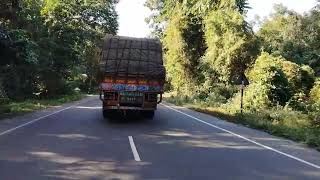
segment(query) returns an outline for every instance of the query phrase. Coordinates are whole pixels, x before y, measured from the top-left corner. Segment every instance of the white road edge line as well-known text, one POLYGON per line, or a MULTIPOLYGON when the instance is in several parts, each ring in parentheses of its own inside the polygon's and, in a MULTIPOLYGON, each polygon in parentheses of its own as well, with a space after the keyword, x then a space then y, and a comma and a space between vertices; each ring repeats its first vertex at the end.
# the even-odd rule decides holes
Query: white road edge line
POLYGON ((47 117, 51 116, 55 114, 57 114, 63 111, 67 110, 71 108, 79 105, 81 103, 77 103, 79 104, 73 105, 68 107, 55 112, 49 114, 35 119, 23 124, 18 126, 5 131, 0 133, 0 136, 11 133, 12 132, 16 130, 26 126, 32 124, 41 120, 47 117))
POLYGON ((132 136, 128 136, 129 140, 129 141, 131 148, 135 161, 140 162, 141 160, 137 150, 132 136))
POLYGON ((204 121, 196 117, 190 115, 181 111, 164 104, 160 104, 172 110, 189 117, 197 121, 212 127, 235 136, 244 140, 252 143, 256 145, 264 148, 277 153, 285 156, 289 158, 293 159, 302 163, 318 169, 320 169, 320 166, 304 160, 294 156, 281 151, 277 150, 273 148, 262 144, 253 140, 247 138, 243 136, 233 132, 220 127, 204 121))

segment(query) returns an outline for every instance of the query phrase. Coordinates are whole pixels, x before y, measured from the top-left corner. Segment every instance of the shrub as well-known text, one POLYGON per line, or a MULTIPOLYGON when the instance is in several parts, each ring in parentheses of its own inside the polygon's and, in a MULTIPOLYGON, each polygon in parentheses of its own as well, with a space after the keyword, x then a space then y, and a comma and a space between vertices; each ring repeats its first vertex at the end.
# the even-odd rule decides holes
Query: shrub
POLYGON ((299 91, 302 87, 301 86, 301 70, 300 66, 295 63, 288 61, 287 61, 283 59, 279 59, 279 61, 280 67, 283 72, 288 80, 289 84, 290 85, 292 90, 295 92, 299 91))
POLYGON ((282 70, 285 74, 292 89, 294 93, 305 92, 303 93, 308 93, 312 87, 314 83, 314 71, 310 67, 305 65, 303 66, 299 66, 298 64, 282 59, 283 60, 279 61, 282 70))
MULTIPOLYGON (((244 96, 245 108, 250 109, 258 109, 272 107, 278 105, 284 106, 285 104, 294 109, 301 110, 303 111, 307 109, 309 104, 307 95, 309 92, 314 82, 314 73, 312 69, 308 66, 300 66, 292 62, 286 60, 280 56, 276 57, 271 55, 267 53, 262 53, 260 57, 259 56, 252 68, 247 73, 250 83, 250 85, 246 88, 244 96)), ((240 104, 240 93, 233 99, 233 103, 240 104)))
POLYGON ((320 113, 312 113, 310 116, 310 121, 311 127, 316 128, 320 128, 320 113))
MULTIPOLYGON (((285 105, 292 95, 292 91, 289 84, 288 80, 281 67, 280 61, 283 59, 279 57, 274 57, 266 53, 262 53, 260 57, 256 61, 252 69, 247 73, 249 80, 251 84, 245 89, 244 98, 244 107, 247 109, 258 109, 271 107, 277 105, 285 105)), ((231 102, 231 104, 240 104, 240 93, 238 93, 231 102)))
POLYGON ((302 66, 301 67, 301 84, 304 91, 304 92, 308 94, 314 85, 315 81, 315 72, 310 66, 304 65, 302 66))
POLYGON ((315 103, 319 103, 320 105, 320 81, 317 81, 312 89, 311 88, 310 95, 310 99, 315 103))
POLYGON ((211 106, 215 107, 227 102, 226 98, 219 93, 219 92, 214 91, 212 92, 211 92, 205 100, 205 102, 211 106))
POLYGON ((287 107, 290 107, 296 110, 303 111, 307 111, 310 105, 307 94, 309 94, 310 90, 313 86, 315 77, 314 76, 314 71, 310 67, 305 65, 300 67, 300 66, 292 62, 286 61, 281 61, 281 66, 288 80, 291 89, 294 94, 287 104, 287 107))
POLYGON ((226 85, 222 83, 216 83, 211 85, 207 84, 204 84, 204 86, 200 86, 199 89, 198 93, 194 96, 194 98, 199 100, 202 101, 208 105, 216 107, 227 102, 228 100, 234 96, 234 94, 238 92, 238 87, 231 85, 226 85))
POLYGON ((287 104, 286 108, 291 108, 295 110, 303 111, 307 111, 307 110, 311 104, 310 103, 306 94, 302 92, 294 94, 287 104))

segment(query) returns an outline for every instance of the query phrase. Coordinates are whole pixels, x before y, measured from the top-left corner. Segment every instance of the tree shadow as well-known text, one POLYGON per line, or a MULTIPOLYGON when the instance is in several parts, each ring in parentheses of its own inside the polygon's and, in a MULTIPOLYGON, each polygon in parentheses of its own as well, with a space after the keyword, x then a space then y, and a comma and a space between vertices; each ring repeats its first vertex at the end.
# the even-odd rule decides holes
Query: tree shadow
POLYGON ((77 179, 188 179, 310 179, 320 177, 320 173, 316 170, 263 148, 241 140, 229 134, 211 129, 207 131, 197 123, 190 122, 186 125, 180 122, 186 118, 173 113, 169 114, 164 108, 157 112, 154 120, 144 118, 134 113, 126 118, 119 116, 114 122, 104 119, 100 108, 85 108, 81 107, 55 116, 53 125, 61 124, 58 129, 53 127, 37 132, 25 137, 23 144, 19 139, 12 141, 0 139, 0 144, 6 144, 0 147, 0 179, 64 179, 68 180, 77 179), (133 136, 138 150, 141 156, 142 162, 135 162, 128 141, 128 134, 133 136), (74 114, 79 114, 83 113, 78 117, 74 117, 74 114), (63 118, 67 121, 56 121, 63 118))

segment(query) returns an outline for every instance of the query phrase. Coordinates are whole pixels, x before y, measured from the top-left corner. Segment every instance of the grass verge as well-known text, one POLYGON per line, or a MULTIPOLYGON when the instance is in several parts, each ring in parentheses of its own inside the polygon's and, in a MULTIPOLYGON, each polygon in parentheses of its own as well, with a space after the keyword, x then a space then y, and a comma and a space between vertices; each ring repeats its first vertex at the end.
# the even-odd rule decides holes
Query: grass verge
POLYGON ((85 97, 87 95, 83 94, 78 93, 80 94, 75 94, 62 96, 52 99, 40 99, 42 100, 36 99, 31 99, 23 101, 16 102, 10 101, 3 103, 0 104, 0 120, 2 119, 16 116, 21 115, 32 112, 38 110, 60 105, 66 103, 79 100, 85 97))
POLYGON ((311 122, 315 117, 311 115, 305 114, 301 112, 289 110, 281 109, 273 109, 265 110, 257 112, 250 112, 246 111, 242 114, 236 111, 232 111, 227 107, 221 106, 213 107, 205 103, 201 102, 185 102, 179 98, 169 97, 165 97, 164 100, 170 103, 181 106, 200 112, 208 114, 233 123, 240 124, 255 129, 261 130, 270 134, 277 136, 286 138, 298 142, 303 143, 320 151, 320 128, 312 126, 311 122))

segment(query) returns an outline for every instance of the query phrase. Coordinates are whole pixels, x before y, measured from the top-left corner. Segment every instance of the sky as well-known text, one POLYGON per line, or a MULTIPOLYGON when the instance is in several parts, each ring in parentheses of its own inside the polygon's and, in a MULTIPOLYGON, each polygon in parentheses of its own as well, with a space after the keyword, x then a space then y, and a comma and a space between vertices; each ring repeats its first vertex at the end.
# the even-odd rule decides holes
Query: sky
MULTIPOLYGON (((139 37, 146 37, 150 35, 151 30, 145 22, 145 18, 151 14, 150 10, 144 6, 145 0, 120 0, 116 8, 119 15, 119 28, 118 35, 124 36, 139 37)), ((273 5, 281 3, 290 9, 302 13, 306 12, 315 6, 317 1, 315 0, 248 0, 249 4, 251 8, 248 12, 247 16, 247 20, 250 21, 254 19, 255 15, 259 15, 262 19, 272 13, 273 5)))
POLYGON ((150 27, 146 24, 145 19, 147 16, 148 18, 151 13, 148 8, 144 7, 145 0, 120 0, 116 8, 117 11, 119 16, 119 28, 118 35, 126 36, 139 37, 146 37, 151 34, 150 33, 151 29, 148 28, 150 27))

